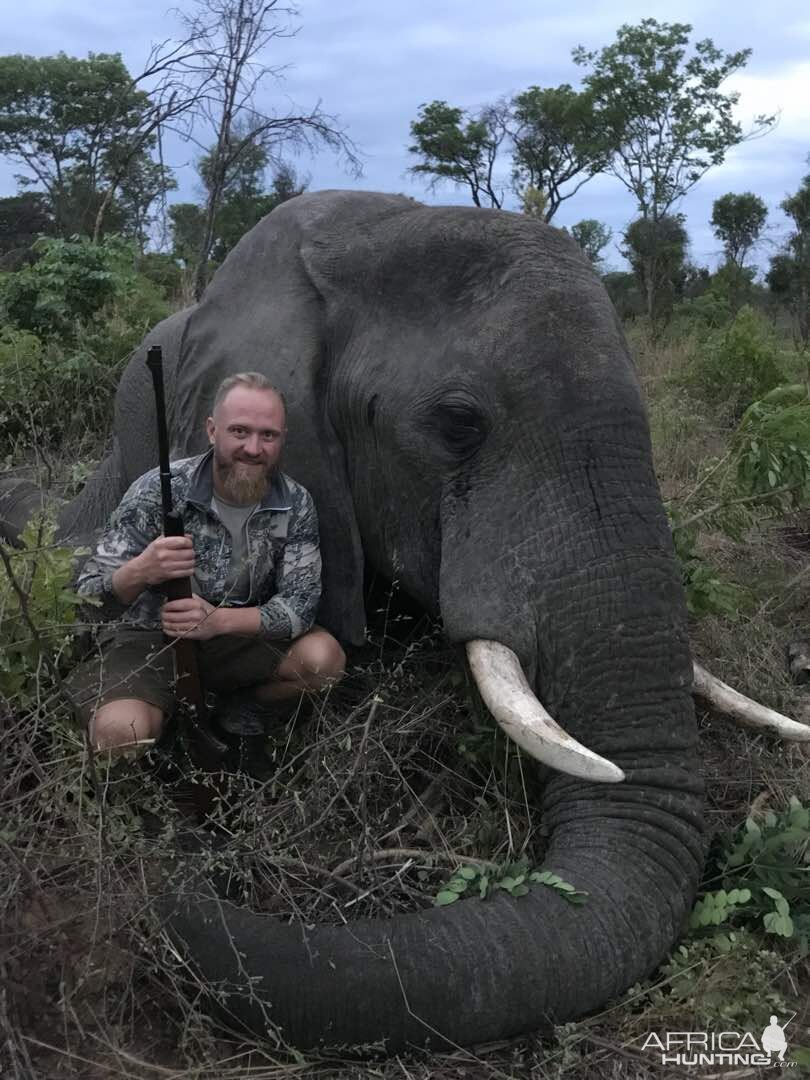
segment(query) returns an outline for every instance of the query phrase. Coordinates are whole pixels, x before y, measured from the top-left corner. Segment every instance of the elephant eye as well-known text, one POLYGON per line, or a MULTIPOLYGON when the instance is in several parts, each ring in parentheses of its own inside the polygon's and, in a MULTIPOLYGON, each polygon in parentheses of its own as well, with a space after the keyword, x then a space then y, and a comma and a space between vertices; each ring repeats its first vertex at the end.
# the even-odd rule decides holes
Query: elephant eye
POLYGON ((482 443, 488 432, 489 427, 485 418, 479 411, 466 402, 444 401, 436 408, 436 416, 441 437, 449 449, 458 454, 470 454, 482 443))

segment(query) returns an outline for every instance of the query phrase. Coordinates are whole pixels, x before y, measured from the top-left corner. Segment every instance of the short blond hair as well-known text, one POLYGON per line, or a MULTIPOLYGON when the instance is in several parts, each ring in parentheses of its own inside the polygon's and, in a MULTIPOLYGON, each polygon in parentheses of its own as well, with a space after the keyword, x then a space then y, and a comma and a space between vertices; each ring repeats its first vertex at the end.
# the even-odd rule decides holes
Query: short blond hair
POLYGON ((252 371, 232 374, 226 377, 220 384, 215 395, 212 408, 212 414, 220 406, 232 389, 238 386, 269 392, 275 394, 281 402, 286 420, 287 407, 284 395, 266 376, 259 372, 252 371))

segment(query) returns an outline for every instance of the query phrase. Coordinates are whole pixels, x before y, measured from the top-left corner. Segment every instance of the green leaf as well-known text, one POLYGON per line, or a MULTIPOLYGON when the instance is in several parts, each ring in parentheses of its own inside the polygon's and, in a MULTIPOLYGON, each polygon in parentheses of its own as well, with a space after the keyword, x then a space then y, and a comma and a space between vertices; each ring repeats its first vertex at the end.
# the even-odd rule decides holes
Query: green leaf
POLYGON ((470 866, 462 866, 457 872, 458 876, 468 881, 474 880, 480 872, 476 869, 470 866))
POLYGON ((455 891, 443 890, 436 894, 435 901, 434 900, 436 906, 446 906, 456 902, 459 898, 459 895, 455 891))

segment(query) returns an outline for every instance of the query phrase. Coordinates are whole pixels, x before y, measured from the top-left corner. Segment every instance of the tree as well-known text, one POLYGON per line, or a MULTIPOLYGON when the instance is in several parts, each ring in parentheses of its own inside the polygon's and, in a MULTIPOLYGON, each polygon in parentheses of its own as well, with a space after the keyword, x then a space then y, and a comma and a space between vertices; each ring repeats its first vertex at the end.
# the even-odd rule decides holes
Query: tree
MULTIPOLYGON (((260 148, 256 148, 257 152, 251 159, 243 158, 238 170, 234 170, 228 181, 226 194, 218 208, 210 257, 216 263, 221 262, 244 234, 281 203, 305 191, 307 181, 298 179, 294 169, 284 164, 280 165, 274 174, 270 191, 262 191, 262 177, 266 160, 260 148)), ((205 226, 205 206, 192 203, 176 203, 169 208, 174 256, 183 261, 187 267, 195 267, 205 226)), ((205 156, 200 162, 199 169, 205 186, 210 156, 205 156)))
POLYGON ((42 193, 27 192, 19 195, 0 199, 0 257, 15 252, 28 252, 39 235, 50 235, 53 230, 53 219, 47 199, 42 193))
POLYGON ((166 67, 177 62, 180 50, 159 48, 152 52, 144 72, 133 79, 118 54, 90 54, 83 60, 61 54, 52 57, 0 56, 0 153, 26 170, 16 177, 21 187, 40 186, 46 194, 58 234, 87 233, 98 239, 111 215, 116 226, 141 239, 151 203, 173 185, 167 170, 150 159, 162 125, 178 118, 191 104, 166 67), (113 203, 123 186, 127 189, 117 210, 113 203), (148 92, 141 85, 150 81, 153 85, 148 92))
MULTIPOLYGON (((739 95, 721 90, 725 79, 746 64, 751 50, 725 54, 708 39, 696 42, 692 54, 687 56, 691 26, 687 24, 667 24, 648 17, 636 26, 622 25, 613 44, 589 53, 581 46, 573 51, 574 62, 589 70, 583 81, 585 90, 591 94, 608 142, 618 149, 607 167, 635 197, 641 219, 655 224, 664 218, 675 219, 674 207, 711 167, 722 163, 728 150, 750 136, 768 131, 774 118, 756 117, 752 133, 746 135, 731 113, 739 95)), ((667 310, 667 303, 657 304, 654 289, 657 272, 652 272, 644 285, 648 315, 667 310)), ((644 246, 661 241, 666 244, 672 227, 647 230, 644 246)), ((662 253, 662 266, 668 263, 669 255, 662 253)), ((644 258, 656 260, 652 249, 644 258)))
POLYGON ((666 322, 671 315, 675 298, 682 287, 685 275, 685 262, 688 239, 682 215, 664 215, 656 220, 641 217, 627 227, 623 236, 625 244, 622 252, 629 262, 636 277, 645 300, 645 310, 654 322, 666 322))
POLYGON ((797 192, 787 198, 779 205, 793 221, 794 229, 788 238, 784 251, 773 258, 766 280, 772 292, 787 302, 795 318, 798 339, 804 349, 810 344, 810 175, 804 177, 797 192))
POLYGON ((746 192, 740 195, 729 193, 715 200, 712 211, 711 222, 715 235, 723 243, 726 260, 742 271, 746 258, 759 239, 767 218, 767 208, 763 200, 753 193, 746 192))
POLYGON ((541 89, 535 85, 513 98, 510 125, 510 133, 514 145, 513 177, 516 187, 531 187, 543 192, 547 197, 545 220, 550 221, 563 201, 575 195, 586 182, 607 168, 612 155, 612 149, 605 140, 605 133, 590 93, 574 91, 568 83, 558 87, 541 89), (574 185, 565 190, 567 184, 574 185))
POLYGON ((499 148, 507 134, 504 106, 486 106, 475 116, 442 101, 436 100, 419 106, 419 119, 410 123, 410 131, 414 141, 408 148, 409 152, 422 158, 420 163, 410 167, 409 172, 419 175, 426 175, 432 178, 429 185, 432 191, 440 182, 448 180, 460 186, 468 186, 474 204, 479 207, 485 206, 501 208, 505 192, 496 190, 494 168, 499 148))
POLYGON ((602 261, 601 251, 610 243, 612 237, 612 231, 609 227, 594 219, 585 219, 571 227, 571 234, 594 266, 599 267, 602 261))
MULTIPOLYGON (((667 24, 648 17, 636 26, 622 25, 613 44, 589 53, 581 45, 572 52, 575 63, 590 70, 583 81, 594 102, 609 143, 618 148, 608 167, 635 197, 642 217, 655 221, 666 214, 711 167, 722 163, 728 150, 748 137, 731 115, 739 94, 722 92, 722 82, 747 63, 751 49, 725 54, 708 39, 696 42, 692 56, 686 55, 692 28, 689 24, 667 24)), ((754 120, 754 133, 764 133, 773 125, 773 118, 759 117, 754 120)))
POLYGON ((280 79, 282 67, 268 67, 260 58, 273 39, 291 36, 296 32, 276 20, 276 16, 297 14, 295 7, 282 7, 277 0, 195 0, 193 13, 180 15, 188 35, 178 47, 183 53, 172 68, 176 78, 195 103, 192 108, 194 124, 188 135, 203 147, 194 133, 201 125, 213 139, 208 169, 204 223, 195 264, 194 294, 199 298, 205 285, 208 264, 214 242, 217 213, 225 196, 229 174, 254 147, 263 147, 269 161, 279 164, 284 150, 298 151, 326 146, 343 155, 357 176, 361 170, 353 143, 319 104, 309 110, 265 111, 257 106, 257 95, 268 79, 280 79))

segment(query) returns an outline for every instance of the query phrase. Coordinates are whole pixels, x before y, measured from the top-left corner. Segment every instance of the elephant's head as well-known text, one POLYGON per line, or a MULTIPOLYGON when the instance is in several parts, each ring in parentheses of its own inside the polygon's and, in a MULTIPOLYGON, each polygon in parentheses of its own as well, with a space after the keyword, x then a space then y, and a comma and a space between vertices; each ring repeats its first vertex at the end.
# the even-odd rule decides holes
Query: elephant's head
MULTIPOLYGON (((549 889, 435 909, 392 920, 310 930, 209 901, 175 917, 174 928, 207 978, 230 983, 229 1010, 260 1032, 268 1015, 295 1045, 387 1041, 390 1048, 444 1037, 462 1045, 499 1038, 591 1011, 651 971, 676 937, 690 908, 702 861, 701 808, 685 609, 679 575, 653 469, 645 411, 624 340, 606 292, 571 238, 521 215, 468 208, 427 208, 403 197, 330 192, 299 197, 278 208, 239 243, 196 308, 165 323, 147 339, 164 343, 179 453, 203 449, 204 423, 216 385, 230 372, 260 369, 285 391, 290 406, 286 470, 312 490, 319 508, 325 569, 324 623, 348 642, 363 639, 363 557, 438 615, 454 643, 490 642, 470 650, 487 699, 502 716, 526 746, 545 748, 547 729, 522 730, 524 702, 533 693, 564 730, 562 763, 573 739, 623 772, 621 783, 603 783, 573 762, 579 777, 555 772, 544 790, 543 822, 552 831, 546 865, 589 895, 586 904, 574 907, 549 889), (520 669, 503 673, 512 655, 520 669)), ((116 450, 67 522, 88 519, 88 503, 117 477, 117 493, 155 462, 144 355, 136 353, 119 394, 116 450)))
POLYGON ((697 775, 689 650, 680 578, 655 478, 644 409, 625 343, 607 295, 575 244, 565 234, 516 214, 461 208, 427 208, 401 197, 336 192, 300 197, 279 208, 242 240, 188 319, 179 353, 175 410, 185 435, 180 451, 201 449, 202 422, 216 384, 231 371, 257 369, 269 374, 288 394, 290 440, 285 468, 315 493, 321 519, 327 597, 321 620, 348 641, 362 637, 363 556, 441 617, 453 642, 492 641, 516 654, 530 688, 571 736, 624 771, 622 783, 606 784, 556 773, 547 785, 542 820, 553 831, 546 865, 590 895, 584 907, 573 907, 544 888, 522 898, 456 905, 394 920, 305 930, 214 903, 176 923, 206 976, 238 984, 228 1006, 260 1031, 264 1019, 255 995, 270 1003, 269 1015, 295 1044, 389 1041, 391 1047, 442 1035, 460 1044, 500 1037, 592 1010, 653 969, 677 935, 691 904, 701 865, 701 785, 697 775), (249 993, 243 979, 260 976, 249 993))

